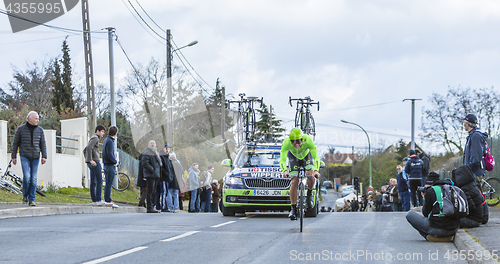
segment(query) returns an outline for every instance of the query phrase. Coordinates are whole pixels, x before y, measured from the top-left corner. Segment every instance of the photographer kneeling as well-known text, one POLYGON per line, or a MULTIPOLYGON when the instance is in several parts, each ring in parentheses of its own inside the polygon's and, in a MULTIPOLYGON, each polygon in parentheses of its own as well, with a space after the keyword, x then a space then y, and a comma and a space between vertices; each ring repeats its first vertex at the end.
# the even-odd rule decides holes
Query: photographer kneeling
POLYGON ((449 179, 441 180, 439 179, 440 175, 432 171, 427 177, 425 183, 425 187, 421 187, 425 193, 424 198, 424 204, 422 208, 422 215, 421 215, 414 211, 409 211, 406 217, 407 221, 428 241, 439 242, 450 242, 457 231, 460 225, 460 221, 458 218, 443 216, 437 216, 441 213, 437 199, 436 192, 432 186, 440 186, 442 190, 442 185, 452 185, 452 183, 449 179))

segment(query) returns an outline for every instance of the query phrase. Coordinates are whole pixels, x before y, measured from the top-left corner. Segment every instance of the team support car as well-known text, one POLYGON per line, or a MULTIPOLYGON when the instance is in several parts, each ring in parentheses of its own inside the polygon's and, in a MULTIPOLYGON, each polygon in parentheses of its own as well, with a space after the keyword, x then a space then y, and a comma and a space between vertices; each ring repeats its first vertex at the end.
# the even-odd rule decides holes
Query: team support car
MULTIPOLYGON (((239 151, 233 163, 230 159, 223 160, 221 164, 231 168, 223 178, 222 197, 222 212, 224 216, 233 216, 237 213, 244 213, 250 211, 290 211, 291 206, 290 201, 290 188, 291 182, 290 178, 284 178, 283 173, 280 168, 280 155, 281 145, 272 143, 259 143, 243 146, 239 151)), ((313 190, 314 203, 314 207, 307 210, 306 216, 315 217, 319 211, 319 181, 317 181, 313 190)))

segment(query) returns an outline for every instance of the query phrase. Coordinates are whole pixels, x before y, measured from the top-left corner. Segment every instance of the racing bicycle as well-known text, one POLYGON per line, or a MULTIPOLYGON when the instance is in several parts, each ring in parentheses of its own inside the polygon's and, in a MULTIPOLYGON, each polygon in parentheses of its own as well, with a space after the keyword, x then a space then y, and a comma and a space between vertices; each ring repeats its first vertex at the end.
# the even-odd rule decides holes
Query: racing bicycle
POLYGON ((238 105, 237 127, 236 130, 238 145, 242 145, 246 142, 251 142, 254 140, 256 117, 254 107, 254 102, 260 102, 261 108, 263 103, 263 98, 253 97, 249 97, 245 98, 246 94, 244 93, 239 93, 240 99, 239 101, 234 101, 228 100, 228 109, 231 103, 237 103, 238 105))
POLYGON ((292 101, 297 101, 296 104, 295 127, 299 127, 305 134, 310 135, 314 138, 316 134, 315 129, 315 122, 310 109, 312 105, 317 105, 317 109, 319 112, 319 102, 315 102, 308 96, 304 98, 291 99, 293 98, 289 97, 289 104, 293 108, 292 101))
POLYGON ((495 206, 499 204, 500 202, 500 192, 495 191, 500 189, 500 179, 494 177, 490 177, 485 180, 482 178, 480 183, 481 189, 486 199, 488 205, 491 206, 495 206))
POLYGON ((298 185, 298 194, 297 205, 298 213, 296 217, 300 218, 300 232, 304 231, 303 230, 303 220, 305 216, 312 217, 316 217, 318 213, 319 209, 319 198, 318 200, 319 191, 318 193, 319 185, 317 179, 315 184, 316 192, 315 196, 313 192, 313 199, 314 205, 311 209, 306 202, 307 180, 307 176, 305 172, 305 168, 303 166, 299 166, 298 171, 299 184, 298 185))

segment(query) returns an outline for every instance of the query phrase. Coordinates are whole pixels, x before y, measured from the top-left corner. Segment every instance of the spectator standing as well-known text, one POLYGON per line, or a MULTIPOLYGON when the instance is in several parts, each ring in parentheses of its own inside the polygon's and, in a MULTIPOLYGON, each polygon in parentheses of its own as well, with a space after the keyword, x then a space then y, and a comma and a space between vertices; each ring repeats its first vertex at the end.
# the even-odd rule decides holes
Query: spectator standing
POLYGON ((400 202, 398 189, 397 186, 397 180, 393 178, 391 178, 389 182, 390 184, 390 186, 388 190, 388 201, 391 206, 391 211, 394 212, 398 211, 400 202))
POLYGON ((202 202, 201 203, 201 211, 204 212, 209 212, 210 210, 212 194, 211 184, 212 182, 212 175, 214 171, 214 167, 213 166, 209 166, 204 174, 201 178, 201 192, 200 197, 202 202))
POLYGON ((179 193, 180 185, 179 187, 178 177, 176 176, 176 172, 173 166, 173 159, 171 154, 170 153, 168 160, 166 160, 166 161, 168 165, 168 169, 170 174, 169 181, 169 187, 167 195, 167 209, 173 212, 174 213, 179 210, 179 193))
MULTIPOLYGON (((147 180, 148 179, 144 178, 144 172, 143 174, 144 169, 142 164, 143 163, 139 162, 139 166, 137 180, 137 188, 141 189, 140 190, 140 199, 138 205, 140 207, 146 207, 146 203, 145 203, 147 196, 147 180)), ((139 156, 139 161, 141 161, 143 156, 142 152, 139 156)))
POLYGON ((397 189, 399 193, 400 198, 400 202, 402 205, 402 210, 407 212, 410 208, 410 195, 408 187, 408 178, 405 177, 406 175, 401 165, 398 165, 397 168, 398 173, 397 178, 397 189))
POLYGON ((425 186, 425 180, 430 171, 430 167, 431 159, 425 152, 421 152, 421 151, 417 149, 415 150, 418 157, 422 160, 423 164, 421 185, 424 186, 425 186))
POLYGON ((95 205, 100 206, 104 205, 104 201, 101 200, 102 182, 102 170, 99 155, 99 148, 98 150, 99 140, 105 135, 105 127, 102 125, 98 125, 95 130, 95 134, 91 137, 84 151, 85 161, 87 165, 90 170, 90 195, 92 200, 92 204, 95 205))
POLYGON ((171 212, 167 207, 167 198, 168 194, 169 184, 172 180, 173 176, 170 171, 169 166, 170 162, 169 157, 170 146, 166 143, 162 149, 161 149, 159 154, 162 161, 161 171, 160 178, 156 187, 156 191, 155 200, 156 210, 163 212, 171 212))
POLYGON ((116 166, 118 162, 116 158, 115 149, 115 142, 118 130, 117 126, 110 126, 108 136, 104 141, 103 146, 102 155, 104 166, 105 180, 106 182, 104 190, 104 197, 106 206, 110 206, 114 208, 118 208, 119 206, 113 203, 111 199, 111 189, 116 172, 116 166))
MULTIPOLYGON (((170 152, 170 161, 174 169, 175 177, 177 184, 179 188, 177 191, 178 192, 177 199, 178 208, 179 210, 183 210, 184 209, 182 205, 182 197, 184 197, 184 193, 186 192, 186 182, 184 179, 184 169, 178 159, 176 154, 172 152, 171 154, 170 152)), ((175 200, 174 203, 174 207, 176 207, 175 204, 175 200)))
POLYGON ((212 199, 211 208, 211 212, 218 212, 218 207, 221 197, 220 191, 220 186, 217 180, 213 180, 212 183, 212 199))
POLYGON ((197 194, 200 187, 199 185, 199 181, 197 173, 199 165, 198 163, 193 163, 193 164, 188 170, 188 180, 190 195, 190 199, 189 208, 188 212, 197 212, 196 206, 197 194))
POLYGON ((422 185, 421 180, 422 176, 423 164, 422 160, 417 156, 415 150, 411 149, 409 152, 410 158, 407 163, 404 170, 408 174, 410 191, 411 191, 411 198, 412 206, 415 207, 419 206, 423 204, 422 197, 421 195, 417 195, 417 188, 422 185))
MULTIPOLYGON (((472 114, 468 114, 464 119, 464 128, 469 134, 467 137, 464 152, 463 164, 469 166, 473 172, 476 177, 485 175, 485 168, 484 156, 486 153, 486 143, 488 139, 488 133, 479 131, 477 128, 477 120, 476 116, 472 114)), ((477 180, 474 181, 477 182, 477 180)))
POLYGON ((39 119, 38 113, 34 111, 30 111, 27 116, 27 122, 17 128, 12 145, 11 156, 12 162, 15 166, 17 163, 17 157, 18 147, 21 160, 21 164, 23 173, 23 203, 29 203, 29 206, 36 206, 35 199, 36 195, 38 166, 40 162, 40 153, 42 154, 41 161, 42 165, 46 163, 47 156, 46 143, 43 129, 38 125, 39 119))
MULTIPOLYGON (((440 217, 434 215, 439 215, 440 211, 439 206, 433 206, 437 202, 436 191, 432 188, 427 188, 425 193, 424 204, 422 208, 422 215, 421 215, 414 211, 410 211, 406 216, 407 221, 428 241, 441 242, 449 242, 457 231, 460 225, 460 220, 452 217, 440 217)), ((440 180, 438 174, 434 172, 431 172, 426 179, 426 187, 437 186, 441 186, 447 184, 452 185, 451 181, 448 179, 444 180, 440 180)))
POLYGON ((140 162, 143 168, 143 176, 147 182, 147 213, 160 213, 160 211, 155 209, 155 198, 156 186, 160 178, 162 162, 156 148, 156 143, 153 139, 148 142, 148 147, 146 147, 141 156, 140 162))

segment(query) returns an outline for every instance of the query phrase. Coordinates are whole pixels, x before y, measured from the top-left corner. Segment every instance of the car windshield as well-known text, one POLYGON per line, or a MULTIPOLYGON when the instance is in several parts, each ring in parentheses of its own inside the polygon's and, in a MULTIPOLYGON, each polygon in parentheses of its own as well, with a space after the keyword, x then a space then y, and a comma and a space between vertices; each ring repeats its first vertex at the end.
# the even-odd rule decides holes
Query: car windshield
POLYGON ((279 167, 280 155, 279 149, 262 149, 256 148, 258 149, 247 149, 243 151, 236 162, 237 166, 242 167, 279 167))

